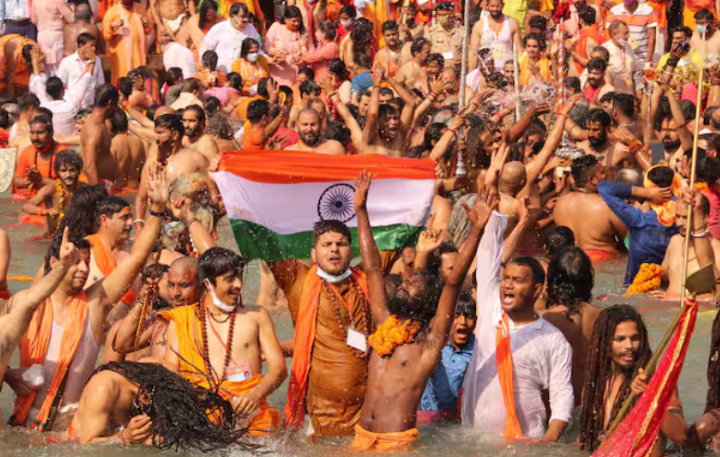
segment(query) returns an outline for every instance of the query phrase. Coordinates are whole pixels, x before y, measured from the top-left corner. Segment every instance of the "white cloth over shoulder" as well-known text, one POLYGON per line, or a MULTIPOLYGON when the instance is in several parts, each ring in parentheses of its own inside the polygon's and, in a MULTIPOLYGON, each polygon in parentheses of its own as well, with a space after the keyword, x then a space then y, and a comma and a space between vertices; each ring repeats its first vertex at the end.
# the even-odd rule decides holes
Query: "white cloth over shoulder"
POLYGON ((196 73, 195 60, 193 52, 189 49, 176 42, 171 42, 165 49, 163 56, 163 63, 166 71, 173 67, 177 67, 181 69, 183 73, 183 78, 187 79, 193 77, 196 73))
MULTIPOLYGON (((507 223, 507 216, 494 211, 487 224, 477 252, 477 276, 478 320, 473 357, 465 375, 461 409, 463 424, 485 433, 502 434, 505 427, 506 411, 496 365, 496 330, 502 315, 500 299, 500 271, 503 247, 503 236, 507 223)), ((541 395, 541 390, 550 389, 551 418, 570 423, 574 400, 571 378, 572 350, 561 332, 544 319, 540 318, 533 323, 517 326, 510 318, 511 346, 513 361, 513 379, 516 413, 524 436, 530 438, 542 438, 545 433, 546 411, 541 395)))

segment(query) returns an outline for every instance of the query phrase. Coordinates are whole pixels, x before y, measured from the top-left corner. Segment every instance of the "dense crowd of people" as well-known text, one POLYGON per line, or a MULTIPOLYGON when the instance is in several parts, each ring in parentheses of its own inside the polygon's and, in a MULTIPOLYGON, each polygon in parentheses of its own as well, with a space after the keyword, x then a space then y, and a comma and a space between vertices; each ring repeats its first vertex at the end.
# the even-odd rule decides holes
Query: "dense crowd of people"
MULTIPOLYGON (((646 392, 653 372, 644 371, 652 353, 643 316, 633 306, 593 304, 594 264, 627 257, 626 292, 680 301, 687 275, 709 265, 720 278, 720 36, 715 3, 624 0, 618 4, 588 0, 481 0, 466 18, 462 2, 307 0, 270 3, 246 0, 3 0, 0 4, 0 154, 14 164, 11 200, 22 205, 21 223, 42 226, 48 250, 29 288, 9 293, 10 244, 6 231, 0 231, 0 379, 15 393, 10 426, 60 433, 71 442, 147 443, 163 449, 211 450, 236 445, 252 450, 282 428, 303 429, 313 442, 324 437, 353 436, 352 446, 362 451, 396 450, 412 446, 427 423, 455 421, 477 432, 528 442, 566 441, 570 424, 579 420, 579 448, 596 451, 628 402, 646 392), (242 302, 246 257, 219 245, 218 224, 229 215, 215 176, 230 158, 242 162, 244 150, 344 156, 383 155, 403 164, 432 163, 437 176, 425 227, 401 250, 379 250, 367 201, 381 179, 365 171, 354 180, 352 227, 331 217, 317 221, 301 258, 260 259, 261 290, 257 305, 242 302), (280 342, 268 307, 286 306, 293 320, 294 337, 280 342), (266 398, 288 380, 287 402, 271 406, 266 398), (358 251, 362 263, 350 266, 358 251)), ((684 449, 711 449, 720 430, 720 318, 712 326, 706 407, 702 418, 686 418, 676 388, 667 405, 651 455, 662 455, 669 445, 684 449)), ((715 293, 696 298, 715 304, 715 293)))

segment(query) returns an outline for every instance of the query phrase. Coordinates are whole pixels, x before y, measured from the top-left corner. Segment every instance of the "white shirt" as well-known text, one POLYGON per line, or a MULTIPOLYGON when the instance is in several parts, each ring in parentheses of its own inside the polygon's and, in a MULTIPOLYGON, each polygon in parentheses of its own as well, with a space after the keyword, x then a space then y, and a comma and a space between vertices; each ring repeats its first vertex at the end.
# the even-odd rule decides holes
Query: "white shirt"
POLYGON ((626 42, 621 49, 610 40, 601 45, 608 50, 610 56, 608 65, 608 69, 613 78, 613 83, 616 93, 624 93, 633 94, 633 88, 628 86, 625 81, 625 75, 642 69, 642 64, 638 61, 630 44, 626 42))
POLYGON ((76 116, 83 98, 91 79, 88 73, 84 74, 80 79, 77 86, 70 92, 66 90, 63 99, 59 100, 54 100, 50 98, 46 91, 46 83, 48 78, 46 74, 42 73, 38 75, 32 74, 29 81, 29 91, 37 96, 40 101, 40 106, 49 109, 53 114, 52 120, 54 133, 63 135, 72 136, 77 135, 76 124, 76 116))
POLYGON ((217 69, 226 73, 230 72, 233 62, 239 58, 242 42, 247 38, 252 38, 261 43, 261 38, 254 26, 249 24, 241 31, 233 27, 230 20, 226 20, 215 25, 209 30, 202 43, 199 50, 199 55, 201 59, 205 51, 212 50, 218 54, 218 62, 217 69))
MULTIPOLYGON (((494 434, 502 434, 505 427, 506 411, 496 363, 496 330, 502 316, 500 297, 500 270, 503 246, 503 236, 507 223, 507 216, 494 211, 487 224, 477 252, 477 292, 478 320, 473 357, 465 375, 461 410, 462 423, 479 431, 494 434)), ((509 319, 513 372, 514 399, 517 416, 523 435, 530 438, 542 438, 545 433, 546 411, 541 395, 542 390, 549 389, 552 418, 570 423, 574 402, 571 374, 572 349, 560 331, 541 317, 532 323, 519 326, 509 319)))
POLYGON ((163 55, 163 63, 166 71, 173 67, 177 67, 181 69, 183 73, 183 78, 190 78, 195 75, 196 71, 193 52, 189 49, 176 42, 172 42, 166 46, 163 55))
MULTIPOLYGON (((77 90, 80 80, 87 71, 89 64, 80 58, 77 51, 63 59, 60 63, 56 74, 64 83, 66 92, 66 96, 71 96, 70 94, 77 90)), ((87 87, 84 91, 84 95, 78 109, 84 109, 93 106, 96 88, 106 83, 101 60, 96 56, 95 66, 87 87)))
POLYGON ((30 18, 30 13, 27 8, 26 0, 0 0, 0 22, 4 22, 6 20, 11 20, 18 21, 25 20, 30 18))

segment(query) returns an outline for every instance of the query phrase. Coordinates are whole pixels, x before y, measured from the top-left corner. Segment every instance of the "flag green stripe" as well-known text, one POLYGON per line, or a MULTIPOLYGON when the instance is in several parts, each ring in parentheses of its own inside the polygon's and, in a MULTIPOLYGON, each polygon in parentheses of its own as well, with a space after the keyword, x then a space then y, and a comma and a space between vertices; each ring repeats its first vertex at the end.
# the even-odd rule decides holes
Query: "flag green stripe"
MULTIPOLYGON (((243 220, 231 220, 231 226, 240 251, 246 259, 262 259, 268 261, 276 261, 288 258, 306 259, 310 257, 313 231, 305 231, 287 235, 281 235, 261 225, 243 220)), ((410 242, 414 242, 422 228, 406 224, 393 225, 373 228, 373 235, 380 250, 392 250, 401 249, 410 242)), ((352 236, 354 254, 359 255, 357 240, 357 228, 350 228, 352 236)))

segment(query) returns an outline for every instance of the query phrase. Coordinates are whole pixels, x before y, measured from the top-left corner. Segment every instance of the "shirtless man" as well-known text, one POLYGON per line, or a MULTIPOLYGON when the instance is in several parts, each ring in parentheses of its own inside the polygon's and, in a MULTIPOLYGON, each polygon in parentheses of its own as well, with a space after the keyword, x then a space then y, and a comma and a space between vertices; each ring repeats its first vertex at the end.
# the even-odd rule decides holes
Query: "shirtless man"
POLYGON ((616 148, 616 142, 609 138, 609 131, 611 123, 610 115, 601 108, 590 109, 585 118, 585 122, 587 133, 587 139, 576 144, 580 149, 584 150, 586 154, 593 155, 601 162, 608 172, 613 172, 622 167, 622 162, 616 160, 614 152, 616 148))
POLYGON ((694 33, 690 40, 690 48, 699 52, 702 58, 717 58, 720 54, 720 34, 718 32, 713 13, 709 10, 704 8, 698 11, 694 16, 696 23, 696 29, 697 33, 694 33), (701 31, 703 27, 705 30, 705 47, 703 47, 703 41, 701 31))
POLYGON ((97 38, 96 47, 96 51, 98 55, 104 55, 103 36, 98 27, 92 22, 93 14, 89 4, 83 3, 75 5, 74 14, 74 22, 65 25, 63 33, 63 52, 64 56, 71 55, 77 51, 77 38, 80 34, 85 33, 89 34, 97 38))
POLYGON ((394 77, 398 83, 406 86, 412 88, 415 82, 426 79, 426 69, 427 59, 430 54, 431 44, 427 39, 421 37, 414 40, 411 45, 410 50, 412 56, 412 60, 402 65, 394 77))
POLYGON ((31 120, 36 114, 40 104, 39 99, 34 94, 28 93, 18 98, 19 115, 18 120, 9 131, 10 136, 9 147, 13 148, 17 148, 18 154, 32 144, 30 137, 30 129, 29 124, 31 120))
POLYGON ((187 41, 188 37, 185 26, 189 17, 196 13, 194 1, 180 0, 150 0, 150 12, 157 26, 160 35, 166 35, 184 45, 187 41))
POLYGON ((356 182, 355 207, 358 220, 358 241, 367 278, 371 314, 378 328, 368 341, 375 350, 371 352, 369 365, 368 386, 352 447, 362 452, 405 448, 417 440, 419 432, 416 428, 417 410, 428 379, 435 369, 442 349, 447 343, 460 290, 478 246, 485 226, 492 211, 497 205, 497 195, 489 196, 487 204, 479 197, 474 211, 466 208, 471 227, 468 239, 461 247, 459 256, 440 295, 438 282, 417 273, 399 287, 394 298, 388 301, 379 252, 373 238, 366 204, 371 180, 364 172, 356 182), (387 333, 408 325, 417 326, 409 341, 388 345, 387 333))
POLYGON ((143 169, 134 207, 134 216, 136 231, 142 227, 137 224, 141 224, 145 216, 147 205, 147 173, 152 163, 157 162, 166 168, 168 182, 172 182, 176 177, 197 172, 207 176, 209 162, 205 156, 195 151, 182 147, 182 139, 184 132, 181 116, 174 114, 164 114, 155 118, 155 131, 157 142, 150 149, 143 169))
POLYGON ((572 175, 577 189, 561 197, 556 202, 553 213, 556 225, 569 227, 576 236, 576 244, 594 261, 609 260, 624 251, 621 246, 627 232, 626 228, 613 212, 605 203, 597 190, 598 183, 605 179, 605 168, 594 155, 586 155, 574 161, 572 165, 572 175))
MULTIPOLYGON (((667 292, 656 294, 668 300, 677 300, 681 296, 684 244, 688 222, 688 208, 686 199, 681 199, 676 203, 675 214, 675 224, 680 232, 670 239, 662 264, 663 274, 668 280, 667 292)), ((709 245, 714 255, 715 270, 720 272, 720 242, 711 236, 708 231, 706 222, 710 209, 709 201, 703 195, 697 207, 693 208, 693 226, 698 228, 693 230, 688 255, 687 274, 688 276, 700 269, 696 247, 699 242, 703 243, 702 249, 709 245)))
POLYGON ((220 153, 216 142, 211 136, 205 133, 206 119, 206 114, 202 107, 198 105, 190 105, 183 111, 182 118, 184 133, 182 145, 203 155, 207 158, 209 165, 209 171, 216 171, 220 160, 220 153))
POLYGON ((296 129, 300 138, 297 144, 286 147, 285 150, 306 151, 332 155, 345 155, 346 151, 343 145, 339 141, 321 138, 321 124, 320 117, 317 111, 312 108, 306 107, 300 111, 296 125, 296 129))
POLYGON ((382 31, 386 46, 375 54, 373 68, 382 68, 390 77, 394 77, 399 70, 400 64, 400 57, 402 46, 399 36, 399 28, 397 23, 393 21, 387 21, 382 26, 382 31))
MULTIPOLYGON (((80 261, 80 252, 68 239, 69 230, 66 228, 63 234, 62 244, 59 252, 59 261, 55 262, 49 272, 41 279, 33 284, 29 289, 17 292, 7 304, 7 310, 0 314, 0 383, 4 378, 7 382, 6 372, 10 359, 22 337, 29 325, 32 316, 40 304, 44 303, 57 287, 66 275, 69 269, 80 261)), ((0 411, 0 421, 2 415, 0 411)))
POLYGON ((242 302, 241 289, 243 284, 242 275, 245 262, 240 256, 225 248, 213 247, 202 254, 198 261, 199 276, 206 289, 199 303, 160 313, 159 318, 170 322, 166 333, 168 348, 165 353, 164 366, 201 386, 208 387, 208 376, 214 377, 219 386, 219 394, 231 402, 238 417, 249 421, 249 431, 259 433, 272 431, 279 425, 280 417, 279 412, 269 409, 267 404, 266 397, 279 387, 287 376, 287 369, 282 349, 275 334, 273 322, 267 310, 261 306, 247 305, 242 302), (267 373, 262 375, 263 355, 268 367, 267 373), (204 339, 204 348, 198 345, 199 338, 204 339))
POLYGON ((118 174, 118 165, 115 158, 111 152, 111 139, 105 121, 109 114, 117 107, 120 92, 114 87, 108 83, 98 88, 92 113, 86 118, 81 136, 81 142, 83 146, 83 155, 85 167, 84 172, 90 185, 101 183, 107 187, 109 192, 118 174))
POLYGON ((479 19, 472 28, 469 46, 472 51, 468 55, 468 69, 477 69, 477 50, 484 48, 491 49, 496 68, 489 68, 490 71, 496 70, 501 71, 506 61, 513 59, 512 42, 516 44, 519 56, 523 54, 523 44, 519 26, 517 20, 503 14, 504 0, 488 0, 487 7, 488 15, 479 19), (483 32, 489 32, 484 37, 483 32))
POLYGON ((51 237, 57 229, 60 218, 70 203, 76 190, 84 184, 79 182, 80 174, 83 167, 83 160, 76 152, 69 150, 62 150, 56 155, 54 165, 57 182, 50 182, 40 189, 22 208, 23 212, 30 214, 40 214, 46 216, 46 232, 44 236, 51 237))
POLYGON ((121 109, 117 108, 111 112, 110 117, 106 119, 106 126, 111 136, 111 152, 117 163, 118 173, 114 186, 114 191, 136 190, 139 186, 141 174, 145 161, 146 154, 143 142, 139 139, 133 136, 128 135, 128 120, 126 115, 121 109))

